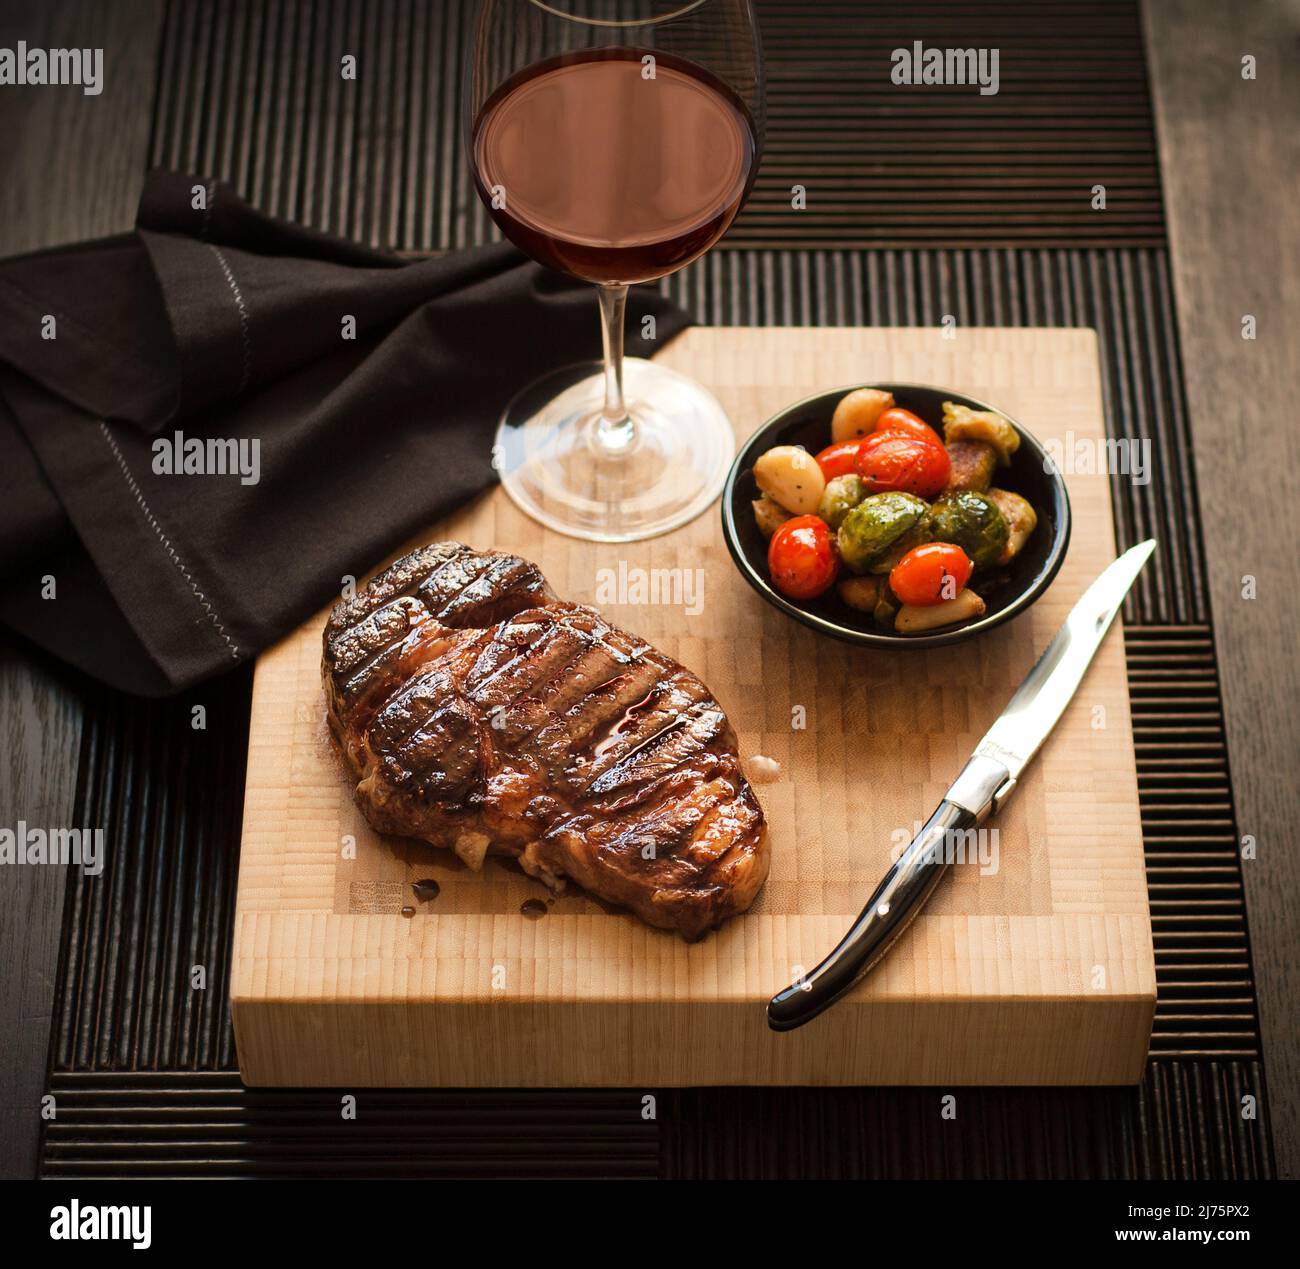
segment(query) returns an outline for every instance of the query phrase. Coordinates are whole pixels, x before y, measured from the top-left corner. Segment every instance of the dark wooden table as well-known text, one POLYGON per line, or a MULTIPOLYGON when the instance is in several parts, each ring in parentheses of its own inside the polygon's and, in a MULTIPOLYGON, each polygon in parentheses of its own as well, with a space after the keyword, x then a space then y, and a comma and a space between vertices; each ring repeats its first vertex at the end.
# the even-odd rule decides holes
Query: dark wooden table
POLYGON ((1300 762, 1300 564, 1294 528, 1268 510, 1300 505, 1300 466, 1267 457, 1291 450, 1289 427, 1300 368, 1300 91, 1296 76, 1297 12, 1265 3, 1225 5, 1206 0, 1164 0, 1146 6, 1149 57, 1160 141, 1186 387, 1195 439, 1196 468, 1239 830, 1254 841, 1257 855, 1242 862, 1280 1176, 1300 1176, 1300 857, 1295 838, 1300 762), (1243 58, 1255 58, 1257 79, 1243 79, 1243 58), (1243 321, 1255 318, 1255 339, 1243 338, 1243 321), (1254 577, 1257 599, 1244 598, 1247 579, 1254 577))
MULTIPOLYGON (((1202 511, 1171 549, 1205 559, 1238 831, 1257 843, 1257 855, 1242 865, 1277 1173, 1300 1176, 1300 1037, 1297 1026, 1300 859, 1288 832, 1300 808, 1295 772, 1300 751, 1295 633, 1300 626, 1300 572, 1289 515, 1300 479, 1288 456, 1300 317, 1300 98, 1293 73, 1296 23, 1282 5, 1160 0, 1145 9, 1147 61, 1156 118, 1185 401, 1194 449, 1194 501, 1202 511), (1245 55, 1257 58, 1257 78, 1241 78, 1245 55), (1242 339, 1242 318, 1256 317, 1256 339, 1242 339), (1241 598, 1245 576, 1257 578, 1256 599, 1241 598)), ((251 41, 265 6, 173 4, 170 21, 164 0, 0 0, 0 46, 103 46, 107 84, 99 99, 53 89, 0 89, 0 253, 6 254, 129 228, 149 157, 167 162, 189 133, 214 128, 196 152, 227 166, 245 142, 211 120, 166 117, 181 60, 163 55, 188 40, 251 41)), ((58 869, 0 869, 0 1173, 32 1176, 38 1167, 40 1097, 46 1091, 67 879, 58 869)), ((40 656, 6 638, 0 646, 0 822, 71 823, 88 713, 86 686, 40 656)), ((743 1143, 764 1096, 682 1093, 672 1100, 678 1122, 658 1169, 669 1176, 700 1171, 706 1133, 743 1143)), ((857 320, 921 321, 923 314, 875 310, 880 295, 894 296, 894 268, 922 275, 955 267, 941 240, 915 241, 917 220, 879 221, 865 246, 918 248, 913 255, 872 257, 865 266, 878 285, 857 320)), ((759 206, 742 230, 758 254, 749 275, 769 293, 748 300, 747 320, 791 319, 799 298, 781 290, 785 267, 759 206)), ((1141 1120, 1172 1154, 1206 1155, 1202 1173, 1216 1169, 1203 1123, 1141 1120)), ((1205 1078, 1208 1091, 1177 1103, 1200 1115, 1231 1086, 1205 1065, 1155 1074, 1148 1091, 1205 1078)), ((836 1126, 810 1120, 821 1103, 788 1099, 773 1111, 768 1132, 833 1133, 836 1126)), ((905 1174, 981 1174, 978 1160, 885 1160, 880 1167, 905 1174)), ((1134 233, 1160 235, 1159 202, 1135 191, 1134 233)), ((1051 1114, 1093 1116, 1120 1102, 1058 1098, 1051 1114)), ((920 1105, 915 1094, 895 1096, 884 1110, 864 1091, 861 1112, 905 1116, 920 1105)), ((983 223, 972 215, 967 231, 995 243, 1017 232, 998 226, 996 208, 983 223)), ((1150 280, 1121 271, 1112 293, 1121 310, 1150 280)), ((772 40, 795 37, 788 6, 772 4, 772 40)), ((927 5, 927 39, 940 43, 946 7, 927 5)), ((987 158, 1014 178, 1017 152, 987 158)), ((449 223, 463 213, 450 197, 435 209, 449 223)), ((1108 20, 1127 0, 1098 0, 1097 12, 1108 20)), ((1154 1146, 1128 1144, 1138 1171, 1154 1146)), ((398 221, 374 217, 376 241, 398 221)), ((1084 262, 1102 276, 1108 266, 1101 254, 1084 262)), ((989 1116, 1007 1116, 1009 1103, 990 1101, 989 1116)), ((797 143, 819 153, 816 128, 797 143)), ((683 279, 679 296, 689 303, 696 281, 683 279)), ((970 5, 954 2, 953 19, 970 18, 970 5)), ((795 261, 815 279, 819 262, 795 261)), ((862 6, 865 23, 879 6, 862 6)), ((219 83, 203 89, 218 101, 219 83)))
MULTIPOLYGON (((13 48, 19 39, 34 47, 104 47, 107 84, 99 98, 51 88, 3 89, 0 104, 0 254, 7 255, 131 228, 145 170, 163 7, 162 0, 132 0, 108 6, 89 0, 49 4, 33 0, 4 0, 0 5, 0 47, 13 48)), ((41 1096, 45 1090, 52 1008, 66 876, 59 868, 7 868, 0 871, 0 1012, 0 1175, 31 1175, 35 1172, 41 1096)), ((34 824, 71 824, 82 720, 77 690, 57 668, 6 638, 0 646, 0 818, 9 824, 21 817, 34 824)))

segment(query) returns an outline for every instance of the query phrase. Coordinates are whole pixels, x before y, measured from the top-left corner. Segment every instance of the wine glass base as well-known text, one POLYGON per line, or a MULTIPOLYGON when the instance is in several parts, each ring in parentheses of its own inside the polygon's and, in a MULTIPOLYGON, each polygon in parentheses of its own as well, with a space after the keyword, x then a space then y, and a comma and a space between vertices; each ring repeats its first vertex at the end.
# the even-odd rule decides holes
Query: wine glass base
POLYGON ((561 368, 528 386, 506 408, 498 428, 492 459, 508 496, 529 516, 559 533, 592 541, 625 542, 661 535, 696 518, 718 497, 736 449, 732 425, 715 397, 703 387, 676 372, 646 360, 630 358, 624 361, 624 395, 636 427, 630 443, 620 449, 601 442, 599 425, 604 396, 604 374, 599 362, 561 368))

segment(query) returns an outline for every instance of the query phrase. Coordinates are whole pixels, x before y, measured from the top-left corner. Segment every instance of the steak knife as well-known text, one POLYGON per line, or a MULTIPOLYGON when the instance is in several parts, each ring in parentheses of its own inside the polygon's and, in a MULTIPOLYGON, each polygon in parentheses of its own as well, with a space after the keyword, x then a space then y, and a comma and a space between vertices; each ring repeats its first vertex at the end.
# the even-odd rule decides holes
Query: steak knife
POLYGON ((1124 552, 1090 585, 998 719, 987 732, 939 806, 883 878, 856 921, 836 947, 816 968, 772 998, 767 1007, 768 1025, 775 1031, 792 1031, 823 1012, 881 960, 927 901, 949 866, 954 835, 975 829, 1003 806, 1026 768, 1069 704, 1138 574, 1154 551, 1156 542, 1150 539, 1124 552))

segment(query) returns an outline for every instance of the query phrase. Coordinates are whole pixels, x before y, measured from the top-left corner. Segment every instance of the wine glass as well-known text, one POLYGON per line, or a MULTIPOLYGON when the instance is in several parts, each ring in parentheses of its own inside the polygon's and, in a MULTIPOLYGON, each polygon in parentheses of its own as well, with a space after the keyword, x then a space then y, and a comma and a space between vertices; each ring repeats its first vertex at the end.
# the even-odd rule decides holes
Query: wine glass
POLYGON ((699 515, 720 492, 734 452, 734 430, 716 398, 697 383, 652 361, 623 357, 624 314, 629 285, 661 278, 698 258, 726 232, 748 195, 761 153, 764 111, 762 63, 750 0, 482 0, 470 39, 466 75, 468 150, 478 192, 504 235, 542 264, 598 285, 605 361, 561 368, 526 388, 506 408, 498 429, 493 459, 507 494, 530 516, 561 533, 602 542, 631 541, 663 533, 699 515))

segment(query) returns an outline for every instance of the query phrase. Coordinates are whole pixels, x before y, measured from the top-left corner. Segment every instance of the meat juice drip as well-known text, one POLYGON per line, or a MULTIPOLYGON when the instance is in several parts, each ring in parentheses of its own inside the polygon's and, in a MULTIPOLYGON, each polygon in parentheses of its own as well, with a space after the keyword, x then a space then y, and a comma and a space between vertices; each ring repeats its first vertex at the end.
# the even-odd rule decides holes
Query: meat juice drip
POLYGON ((427 902, 437 898, 440 893, 440 884, 436 879, 426 878, 412 883, 412 890, 416 899, 421 902, 427 902))
POLYGON ((412 918, 415 914, 415 907, 408 905, 401 907, 400 914, 401 916, 408 919, 412 918))
POLYGON ((520 907, 521 914, 527 918, 534 920, 540 919, 547 914, 547 904, 542 900, 535 898, 524 900, 520 907))
POLYGON ((749 115, 734 93, 702 67, 660 52, 654 53, 653 76, 646 76, 645 49, 613 48, 562 56, 530 66, 503 84, 482 107, 473 127, 473 171, 479 190, 504 234, 535 259, 552 268, 598 283, 632 283, 662 277, 701 255, 725 232, 742 204, 754 172, 758 149, 749 115))

